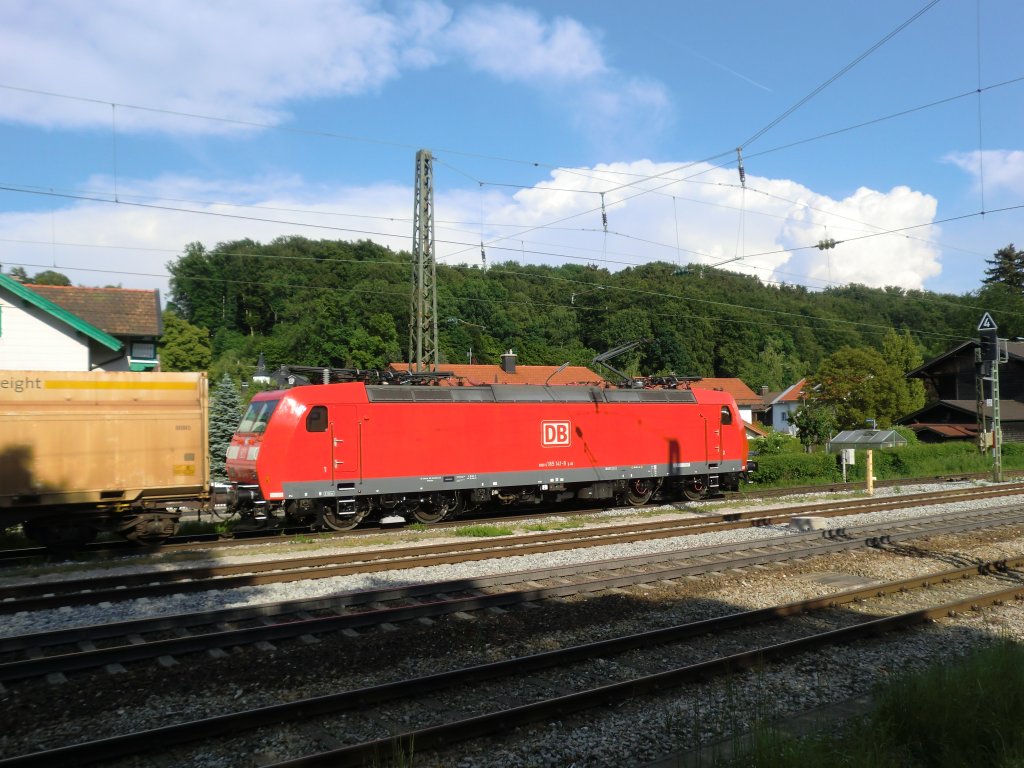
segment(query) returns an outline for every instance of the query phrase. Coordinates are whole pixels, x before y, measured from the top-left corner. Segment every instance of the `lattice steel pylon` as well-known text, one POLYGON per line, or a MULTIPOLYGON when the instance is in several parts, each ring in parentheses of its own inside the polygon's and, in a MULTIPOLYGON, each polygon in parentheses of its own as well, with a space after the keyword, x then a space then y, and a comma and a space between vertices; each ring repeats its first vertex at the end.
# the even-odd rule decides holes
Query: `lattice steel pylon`
POLYGON ((429 150, 419 150, 416 155, 416 168, 414 190, 414 225, 412 259, 412 287, 409 328, 409 372, 434 371, 438 370, 438 343, 436 269, 434 254, 434 221, 432 155, 429 150))

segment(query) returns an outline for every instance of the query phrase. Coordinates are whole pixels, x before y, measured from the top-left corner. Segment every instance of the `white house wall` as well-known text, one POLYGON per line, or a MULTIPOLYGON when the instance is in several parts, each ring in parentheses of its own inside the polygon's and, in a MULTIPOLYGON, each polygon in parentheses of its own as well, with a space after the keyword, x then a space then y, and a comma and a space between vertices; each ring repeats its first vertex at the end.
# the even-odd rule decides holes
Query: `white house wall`
POLYGON ((20 299, 0 292, 0 370, 89 371, 89 347, 86 339, 78 336, 73 329, 34 306, 24 307, 20 299))
POLYGON ((777 403, 772 406, 771 412, 772 414, 772 426, 775 431, 795 435, 797 429, 788 421, 788 416, 795 412, 799 408, 799 403, 777 403))

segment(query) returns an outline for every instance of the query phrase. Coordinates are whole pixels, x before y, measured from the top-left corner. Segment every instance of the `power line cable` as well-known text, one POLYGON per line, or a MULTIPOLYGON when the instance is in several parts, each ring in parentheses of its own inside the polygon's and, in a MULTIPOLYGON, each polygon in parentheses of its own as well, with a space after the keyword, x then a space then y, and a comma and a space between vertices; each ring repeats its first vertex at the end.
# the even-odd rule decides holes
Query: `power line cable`
MULTIPOLYGON (((38 190, 31 190, 31 194, 48 195, 118 205, 147 208, 200 215, 205 215, 296 226, 381 236, 395 236, 388 233, 384 233, 344 228, 321 224, 312 224, 244 216, 219 212, 184 209, 125 201, 114 201, 108 198, 95 198, 38 190)), ((990 213, 1000 213, 1024 209, 1024 203, 988 211, 963 214, 933 221, 885 230, 846 238, 844 242, 849 242, 898 233, 903 233, 914 229, 962 220, 990 213)), ((747 255, 748 259, 790 253, 817 248, 817 244, 777 249, 747 255)), ((571 258, 576 257, 562 253, 531 250, 531 255, 571 258)), ((515 251, 525 255, 526 249, 521 240, 519 249, 497 245, 491 245, 497 250, 515 251)), ((465 242, 438 240, 439 243, 461 247, 469 245, 465 242)), ((638 266, 630 262, 618 262, 607 258, 597 259, 591 259, 611 263, 619 263, 625 266, 638 266)), ((0 191, 25 191, 4 186, 0 186, 0 191)))
POLYGON ((877 50, 887 42, 937 4, 940 0, 932 0, 915 14, 898 26, 820 85, 746 140, 739 145, 742 147, 747 147, 803 106, 877 50))

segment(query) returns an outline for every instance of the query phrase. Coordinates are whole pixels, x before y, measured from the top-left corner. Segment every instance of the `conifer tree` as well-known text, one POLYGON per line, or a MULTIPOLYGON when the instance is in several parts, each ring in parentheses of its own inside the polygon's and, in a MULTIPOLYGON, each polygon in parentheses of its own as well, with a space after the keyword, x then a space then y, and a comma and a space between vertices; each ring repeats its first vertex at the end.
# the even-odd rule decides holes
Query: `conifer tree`
POLYGON ((992 259, 987 259, 986 263, 990 265, 985 271, 986 276, 982 282, 987 285, 994 284, 1003 284, 1018 292, 1024 291, 1024 251, 1017 250, 1012 242, 1008 245, 996 252, 992 259))
POLYGON ((209 431, 209 458, 212 480, 221 482, 227 480, 225 469, 226 453, 232 437, 240 422, 242 414, 242 401, 233 379, 226 372, 214 389, 210 406, 209 431))

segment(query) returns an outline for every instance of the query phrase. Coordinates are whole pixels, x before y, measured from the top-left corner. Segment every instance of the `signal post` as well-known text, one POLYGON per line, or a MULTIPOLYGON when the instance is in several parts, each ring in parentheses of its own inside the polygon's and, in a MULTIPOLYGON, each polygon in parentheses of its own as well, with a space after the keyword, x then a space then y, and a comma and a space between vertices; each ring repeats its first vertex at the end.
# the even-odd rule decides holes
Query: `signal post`
POLYGON ((989 312, 985 312, 978 325, 979 343, 975 353, 977 406, 979 448, 983 453, 991 447, 993 460, 993 481, 1002 482, 1002 468, 1001 455, 1002 441, 1000 417, 1000 398, 998 369, 1002 359, 996 324, 989 312), (992 406, 991 430, 987 430, 987 420, 984 413, 986 380, 991 382, 990 390, 992 406))

